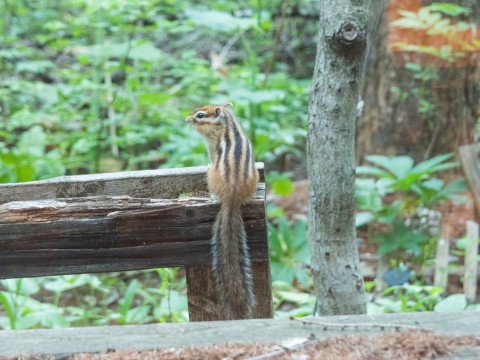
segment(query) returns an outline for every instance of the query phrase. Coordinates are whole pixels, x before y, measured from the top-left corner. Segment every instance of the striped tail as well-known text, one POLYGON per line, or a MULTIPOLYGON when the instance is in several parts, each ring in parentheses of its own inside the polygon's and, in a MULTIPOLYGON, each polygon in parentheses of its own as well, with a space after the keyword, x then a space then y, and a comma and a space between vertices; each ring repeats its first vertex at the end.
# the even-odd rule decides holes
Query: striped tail
POLYGON ((212 247, 212 264, 218 297, 223 308, 224 316, 226 320, 240 319, 246 319, 251 318, 255 303, 250 259, 248 251, 247 240, 243 221, 241 213, 241 205, 236 205, 230 206, 222 204, 213 228, 212 247))

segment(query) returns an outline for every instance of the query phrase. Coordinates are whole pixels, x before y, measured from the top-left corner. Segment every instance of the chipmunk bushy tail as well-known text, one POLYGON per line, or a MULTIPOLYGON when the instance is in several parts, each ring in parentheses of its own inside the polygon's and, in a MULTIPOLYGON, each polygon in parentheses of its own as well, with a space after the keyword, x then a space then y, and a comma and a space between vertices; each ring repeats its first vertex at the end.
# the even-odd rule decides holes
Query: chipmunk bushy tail
POLYGON ((213 272, 220 303, 223 308, 224 315, 226 320, 251 318, 255 302, 253 291, 253 284, 250 259, 248 251, 247 240, 244 224, 241 212, 241 204, 222 204, 213 228, 212 246, 213 272))

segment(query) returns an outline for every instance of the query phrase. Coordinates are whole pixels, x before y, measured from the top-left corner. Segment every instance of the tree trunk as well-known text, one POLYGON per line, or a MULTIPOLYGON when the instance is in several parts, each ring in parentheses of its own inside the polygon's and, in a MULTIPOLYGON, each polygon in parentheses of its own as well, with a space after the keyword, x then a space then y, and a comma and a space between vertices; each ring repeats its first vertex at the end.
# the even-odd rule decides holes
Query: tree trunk
POLYGON ((312 256, 311 265, 319 312, 322 315, 365 313, 366 309, 363 277, 360 270, 354 222, 355 199, 354 193, 355 160, 354 147, 357 106, 361 84, 362 66, 366 49, 369 0, 321 0, 320 28, 315 69, 310 95, 308 137, 309 203, 308 235, 312 256))

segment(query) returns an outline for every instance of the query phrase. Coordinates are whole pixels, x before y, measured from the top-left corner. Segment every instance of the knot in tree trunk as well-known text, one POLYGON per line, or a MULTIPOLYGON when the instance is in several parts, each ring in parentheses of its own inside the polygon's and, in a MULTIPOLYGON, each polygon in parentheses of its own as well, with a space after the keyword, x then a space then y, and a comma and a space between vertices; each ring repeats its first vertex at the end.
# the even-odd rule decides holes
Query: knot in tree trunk
POLYGON ((365 46, 366 40, 366 33, 364 29, 355 21, 350 19, 342 22, 335 33, 333 39, 335 43, 337 49, 344 51, 352 51, 361 50, 365 46))
POLYGON ((342 41, 343 42, 348 44, 349 43, 353 42, 358 36, 359 35, 358 26, 355 22, 347 21, 341 25, 339 34, 342 41))

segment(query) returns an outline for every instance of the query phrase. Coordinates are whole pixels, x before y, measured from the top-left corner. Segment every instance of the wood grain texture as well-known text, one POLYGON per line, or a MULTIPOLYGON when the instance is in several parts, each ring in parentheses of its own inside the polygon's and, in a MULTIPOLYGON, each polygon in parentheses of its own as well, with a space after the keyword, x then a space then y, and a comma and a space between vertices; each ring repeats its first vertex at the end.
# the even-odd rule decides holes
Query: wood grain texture
MULTIPOLYGON (((217 297, 214 278, 210 266, 188 266, 186 269, 187 291, 188 295, 189 321, 206 321, 223 320, 218 317, 221 312, 217 302, 217 297)), ((252 272, 254 283, 254 292, 256 300, 256 305, 253 312, 253 318, 272 318, 273 314, 270 270, 268 257, 262 261, 260 259, 252 264, 252 272)))
MULTIPOLYGON (((192 196, 196 194, 207 194, 207 187, 206 174, 208 167, 204 166, 194 167, 110 173, 59 177, 41 181, 10 184, 0 184, 0 204, 15 201, 26 201, 47 199, 85 197, 105 195, 110 196, 126 195, 138 198, 152 198, 175 199, 183 195, 192 196)), ((256 163, 260 176, 260 183, 264 182, 264 163, 256 163)))
POLYGON ((224 320, 219 318, 218 314, 221 314, 221 309, 218 304, 214 278, 212 273, 211 266, 188 266, 186 269, 187 293, 188 297, 189 321, 196 322, 201 321, 224 320))
POLYGON ((480 311, 465 311, 456 313, 439 313, 433 312, 339 316, 308 318, 306 324, 299 320, 279 319, 265 319, 230 321, 165 324, 135 325, 116 326, 29 330, 8 330, 0 331, 0 355, 37 354, 64 355, 81 352, 100 352, 112 349, 120 350, 125 349, 139 350, 232 343, 272 343, 279 344, 288 339, 315 336, 318 340, 353 334, 360 334, 376 335, 394 330, 382 330, 378 327, 368 327, 369 324, 384 324, 389 325, 398 324, 414 326, 435 331, 441 334, 455 336, 480 336, 480 311), (359 327, 325 327, 324 323, 339 324, 359 324, 359 327))
MULTIPOLYGON (((65 177, 29 183, 0 185, 0 279, 52 275, 136 270, 163 267, 182 266, 186 267, 189 298, 189 313, 192 320, 219 320, 216 308, 216 296, 212 282, 210 248, 211 229, 220 206, 208 198, 192 197, 201 194, 208 196, 206 177, 207 167, 188 168, 65 177)), ((255 312, 256 317, 272 317, 270 277, 265 209, 265 184, 261 182, 257 188, 257 195, 242 208, 247 233, 255 280, 255 289, 259 302, 255 312)), ((257 163, 262 182, 264 178, 263 164, 257 163)))
MULTIPOLYGON (((135 270, 160 267, 206 265, 210 265, 210 246, 211 228, 220 205, 206 199, 165 200, 137 199, 126 197, 102 197, 54 200, 40 200, 33 202, 16 202, 0 205, 0 278, 8 278, 66 274, 135 270)), ((244 206, 243 212, 253 261, 265 261, 268 257, 267 233, 263 198, 256 198, 244 206)))

